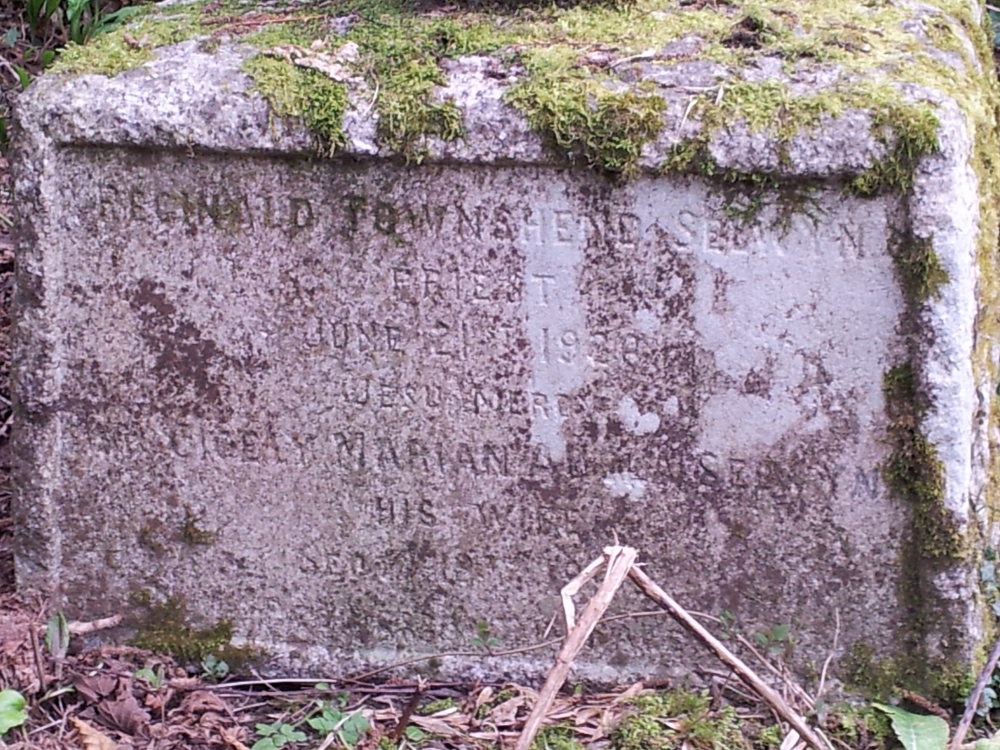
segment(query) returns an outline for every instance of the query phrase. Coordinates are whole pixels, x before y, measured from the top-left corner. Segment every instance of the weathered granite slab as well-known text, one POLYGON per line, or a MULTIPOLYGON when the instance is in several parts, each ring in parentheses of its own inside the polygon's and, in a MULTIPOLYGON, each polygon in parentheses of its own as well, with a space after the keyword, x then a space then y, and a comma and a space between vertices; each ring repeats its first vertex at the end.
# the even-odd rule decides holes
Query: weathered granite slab
MULTIPOLYGON (((884 657, 909 647, 967 665, 981 631, 974 550, 942 559, 913 548, 913 513, 882 479, 892 442, 882 380, 897 365, 913 364, 929 407, 919 426, 937 452, 944 480, 941 510, 961 535, 976 541, 989 459, 987 417, 994 353, 979 347, 978 198, 967 122, 953 101, 937 94, 940 152, 918 162, 913 194, 861 198, 844 193, 842 180, 886 154, 865 110, 854 110, 794 139, 784 158, 768 139, 737 127, 713 138, 712 153, 723 168, 779 168, 784 178, 810 181, 792 202, 778 190, 749 218, 741 195, 701 177, 644 175, 628 183, 564 165, 501 99, 503 87, 480 57, 449 63, 447 93, 462 107, 466 139, 433 143, 425 165, 405 166, 376 145, 371 113, 351 110, 344 157, 314 161, 310 136, 294 123, 275 121, 238 67, 250 49, 225 45, 209 54, 192 42, 158 51, 156 60, 122 76, 43 77, 18 103, 17 197, 19 210, 16 436, 18 578, 79 618, 135 609, 135 596, 181 597, 198 623, 232 618, 237 636, 263 646, 280 668, 343 669, 468 646, 482 620, 509 649, 540 642, 557 607, 558 589, 617 535, 638 549, 650 575, 693 610, 736 612, 747 629, 791 622, 803 663, 826 658, 839 620, 841 655, 859 644, 884 657), (930 244, 948 278, 936 297, 917 301, 905 293, 894 257, 917 237, 930 244), (923 563, 916 601, 903 590, 923 563), (935 613, 915 629, 916 611, 935 613)), ((603 625, 579 670, 605 680, 684 669, 700 660, 700 651, 664 620, 648 618, 603 625)), ((546 652, 492 658, 456 657, 442 662, 447 672, 540 673, 551 656, 546 652)), ((644 152, 643 166, 654 167, 677 138, 686 100, 666 82, 665 135, 644 152)), ((644 606, 630 592, 617 611, 644 606)))

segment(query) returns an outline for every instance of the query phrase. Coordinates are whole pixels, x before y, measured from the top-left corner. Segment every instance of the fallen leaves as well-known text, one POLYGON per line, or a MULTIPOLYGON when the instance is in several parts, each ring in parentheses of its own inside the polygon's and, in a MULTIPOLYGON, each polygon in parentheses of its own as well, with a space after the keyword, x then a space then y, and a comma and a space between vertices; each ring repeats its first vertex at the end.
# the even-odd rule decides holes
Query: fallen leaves
POLYGON ((346 43, 331 53, 324 51, 328 43, 324 40, 316 40, 307 48, 289 44, 276 46, 264 51, 265 55, 281 58, 294 65, 315 70, 338 82, 345 82, 359 78, 348 65, 357 62, 359 55, 358 45, 353 42, 346 43))
POLYGON ((70 720, 79 734, 83 744, 84 750, 117 750, 118 744, 106 735, 83 720, 74 718, 70 720))

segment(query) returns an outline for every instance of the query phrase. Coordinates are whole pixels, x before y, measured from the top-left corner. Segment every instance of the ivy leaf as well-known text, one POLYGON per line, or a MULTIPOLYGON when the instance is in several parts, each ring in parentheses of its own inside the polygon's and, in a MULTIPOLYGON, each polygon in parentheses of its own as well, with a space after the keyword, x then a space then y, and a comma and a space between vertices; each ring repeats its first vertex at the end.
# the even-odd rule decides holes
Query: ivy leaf
POLYGON ((945 750, 948 740, 949 728, 947 723, 939 717, 914 714, 894 706, 874 703, 873 707, 885 713, 890 717, 893 729, 897 737, 906 750, 945 750))
POLYGON ((24 697, 19 692, 10 689, 0 690, 0 737, 11 729, 21 725, 27 720, 28 715, 25 709, 26 702, 24 697))

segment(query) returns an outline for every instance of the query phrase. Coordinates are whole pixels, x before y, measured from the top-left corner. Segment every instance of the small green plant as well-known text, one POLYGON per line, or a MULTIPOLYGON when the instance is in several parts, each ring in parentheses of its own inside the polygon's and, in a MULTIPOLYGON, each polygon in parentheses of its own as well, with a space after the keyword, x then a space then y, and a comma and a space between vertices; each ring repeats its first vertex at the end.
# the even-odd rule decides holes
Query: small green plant
POLYGON ((470 640, 471 645, 476 648, 481 648, 489 651, 500 644, 498 639, 493 637, 489 623, 485 620, 480 619, 476 625, 477 635, 470 640))
POLYGON ((448 709, 453 708, 458 706, 458 702, 452 698, 445 698, 433 701, 420 708, 420 714, 422 715, 429 716, 448 709))
POLYGON ((308 725, 321 734, 326 735, 335 735, 344 746, 354 749, 370 728, 369 720, 359 711, 346 713, 332 706, 323 706, 319 714, 307 720, 308 725))
POLYGON ((765 630, 754 633, 754 639, 757 645, 764 650, 767 656, 774 657, 785 655, 794 644, 794 640, 790 634, 790 625, 785 624, 775 626, 765 630))
POLYGON ((733 612, 729 610, 722 610, 719 614, 719 619, 722 630, 718 637, 722 640, 729 640, 735 637, 738 633, 736 625, 736 618, 733 612))
POLYGON ((405 738, 411 742, 415 743, 419 743, 426 739, 427 735, 420 728, 411 725, 407 727, 404 733, 405 738))
POLYGON ((582 744, 577 740, 572 726, 562 723, 557 725, 542 727, 532 745, 532 750, 582 750, 582 744))
POLYGON ((28 717, 25 698, 17 690, 5 689, 0 692, 0 737, 12 729, 24 724, 28 717))
POLYGON ((251 748, 251 750, 276 750, 290 743, 304 742, 308 736, 304 733, 297 730, 294 725, 279 721, 271 724, 256 723, 255 729, 258 739, 251 748))
POLYGON ((26 7, 27 20, 32 33, 38 40, 54 29, 60 32, 66 41, 80 45, 85 44, 97 35, 112 31, 131 17, 142 11, 139 7, 127 5, 111 12, 104 10, 107 3, 102 0, 27 0, 26 7))
POLYGON ((46 626, 45 643, 48 650, 56 659, 61 659, 65 658, 69 647, 70 639, 70 635, 66 619, 62 612, 57 612, 49 618, 46 626))
POLYGON ((27 18, 31 31, 37 36, 41 36, 51 19, 59 9, 61 0, 26 0, 25 9, 27 18))
POLYGON ((155 670, 148 668, 142 668, 136 671, 132 676, 136 679, 142 680, 155 690, 159 690, 165 685, 166 681, 164 671, 162 666, 158 666, 155 670))
POLYGON ((708 692, 692 692, 681 689, 667 693, 639 695, 631 701, 632 708, 612 733, 610 739, 612 750, 671 750, 684 746, 697 750, 736 750, 747 747, 735 709, 730 705, 713 710, 708 692))
POLYGON ((203 671, 202 678, 211 681, 218 681, 223 679, 229 675, 230 668, 228 663, 212 654, 208 654, 201 662, 201 667, 203 671))

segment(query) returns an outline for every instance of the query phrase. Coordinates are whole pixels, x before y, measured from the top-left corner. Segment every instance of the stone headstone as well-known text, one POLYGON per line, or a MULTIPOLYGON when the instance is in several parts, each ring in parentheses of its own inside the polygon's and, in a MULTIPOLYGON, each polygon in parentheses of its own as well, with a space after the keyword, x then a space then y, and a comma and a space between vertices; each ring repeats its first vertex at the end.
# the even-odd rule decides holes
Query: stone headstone
MULTIPOLYGON (((975 537, 989 457, 986 416, 994 354, 980 337, 977 192, 968 123, 952 100, 935 93, 941 150, 916 164, 912 192, 860 197, 844 191, 844 180, 886 154, 865 110, 852 110, 794 138, 783 161, 767 138, 738 127, 715 134, 710 147, 719 165, 748 172, 770 165, 785 181, 809 180, 810 190, 790 204, 778 188, 750 211, 744 194, 703 177, 654 174, 685 122, 684 84, 664 80, 665 135, 643 151, 641 176, 624 181, 565 164, 501 98, 504 86, 478 57, 450 62, 446 90, 462 108, 466 138, 432 142, 424 164, 407 166, 379 146, 363 101, 350 111, 346 152, 333 160, 314 159, 310 136, 294 122, 276 121, 239 67, 252 49, 226 45, 209 52, 190 42, 163 49, 136 74, 43 77, 18 102, 17 200, 19 208, 16 383, 19 581, 46 592, 74 618, 132 611, 138 599, 182 599, 195 624, 231 619, 237 636, 265 649, 275 669, 346 669, 469 647, 483 622, 505 650, 543 641, 563 585, 615 538, 638 548, 648 573, 687 607, 709 613, 732 610, 747 630, 791 623, 800 664, 822 664, 838 633, 839 656, 861 646, 882 659, 910 647, 967 666, 982 627, 976 597, 976 544, 944 556, 913 548, 915 514, 884 480, 895 440, 886 377, 911 367, 926 405, 916 425, 936 451, 944 484, 938 509, 964 540, 975 537), (948 280, 920 299, 905 290, 899 259, 917 239, 929 244, 948 280)), ((614 621, 600 628, 577 668, 580 674, 609 680, 681 670, 703 659, 698 647, 662 618, 614 621)), ((552 651, 443 660, 445 672, 542 673, 552 651)), ((616 612, 647 608, 637 594, 626 592, 616 612)))

